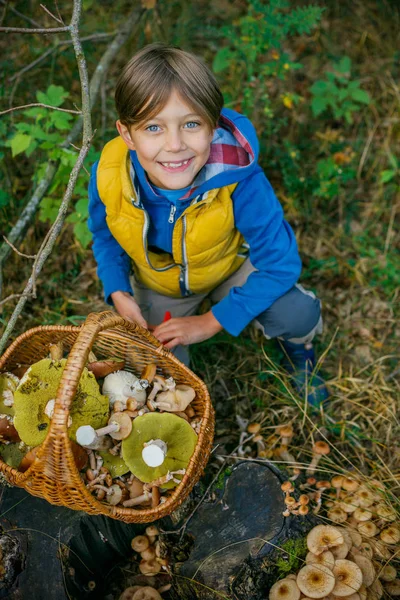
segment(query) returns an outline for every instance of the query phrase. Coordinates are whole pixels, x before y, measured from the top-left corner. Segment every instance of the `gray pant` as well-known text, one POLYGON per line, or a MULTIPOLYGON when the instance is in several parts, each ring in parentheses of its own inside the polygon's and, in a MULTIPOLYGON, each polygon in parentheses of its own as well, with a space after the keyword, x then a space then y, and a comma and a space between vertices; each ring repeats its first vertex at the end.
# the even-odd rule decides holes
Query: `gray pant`
MULTIPOLYGON (((297 284, 290 290, 278 299, 252 322, 257 328, 261 329, 266 339, 277 338, 300 344, 311 342, 315 334, 322 332, 322 322, 320 302, 311 291, 306 291, 301 285, 297 284)), ((181 317, 195 315, 202 301, 208 296, 212 303, 217 303, 228 294, 230 289, 235 286, 242 286, 246 281, 249 275, 256 270, 248 258, 237 271, 216 288, 208 294, 197 294, 183 298, 173 298, 166 296, 147 288, 135 280, 131 281, 136 300, 140 305, 144 318, 151 324, 158 325, 163 319, 166 311, 170 311, 173 317, 181 317)), ((179 346, 173 352, 183 363, 188 364, 189 358, 187 347, 179 346)))

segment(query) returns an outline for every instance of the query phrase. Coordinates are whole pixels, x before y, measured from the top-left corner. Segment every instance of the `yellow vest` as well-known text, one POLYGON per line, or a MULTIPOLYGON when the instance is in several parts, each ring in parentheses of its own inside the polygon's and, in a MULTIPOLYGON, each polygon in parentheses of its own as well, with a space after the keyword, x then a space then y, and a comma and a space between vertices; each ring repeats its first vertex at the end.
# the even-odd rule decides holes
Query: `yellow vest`
POLYGON ((147 249, 147 233, 150 222, 149 217, 139 201, 130 177, 130 159, 127 147, 121 137, 116 137, 105 146, 100 159, 97 172, 97 184, 99 195, 106 208, 106 220, 111 233, 121 246, 132 259, 135 277, 147 287, 167 296, 180 297, 192 294, 208 293, 235 272, 246 258, 240 251, 245 239, 235 227, 231 196, 237 184, 234 184, 211 190, 192 203, 177 220, 174 226, 172 241, 172 256, 168 253, 154 253, 147 249))

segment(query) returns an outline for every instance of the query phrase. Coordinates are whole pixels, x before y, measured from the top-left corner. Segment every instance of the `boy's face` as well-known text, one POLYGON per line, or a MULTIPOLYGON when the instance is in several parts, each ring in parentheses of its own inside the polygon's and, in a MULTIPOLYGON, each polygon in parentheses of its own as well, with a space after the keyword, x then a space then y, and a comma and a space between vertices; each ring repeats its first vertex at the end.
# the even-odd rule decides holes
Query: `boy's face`
POLYGON ((131 125, 129 128, 117 121, 117 129, 129 148, 136 151, 138 159, 150 180, 154 185, 163 189, 174 190, 188 187, 193 181, 198 173, 208 160, 213 133, 203 118, 194 112, 192 108, 179 96, 177 92, 173 91, 167 103, 155 117, 141 124, 135 130, 131 125))

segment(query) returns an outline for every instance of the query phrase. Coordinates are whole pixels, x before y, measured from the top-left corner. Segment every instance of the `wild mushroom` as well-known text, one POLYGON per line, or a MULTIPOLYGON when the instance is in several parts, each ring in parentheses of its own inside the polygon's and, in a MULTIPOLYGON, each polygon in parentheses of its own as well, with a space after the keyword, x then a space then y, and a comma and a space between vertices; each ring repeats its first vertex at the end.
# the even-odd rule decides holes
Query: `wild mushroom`
POLYGON ((342 559, 346 558, 349 552, 349 547, 344 541, 344 543, 334 547, 331 547, 331 551, 335 559, 335 560, 342 559))
POLYGON ((397 544, 400 540, 400 528, 395 525, 391 525, 385 529, 380 532, 380 538, 384 543, 389 544, 397 544))
POLYGON ((344 477, 343 480, 342 485, 343 489, 347 491, 348 492, 354 492, 358 489, 360 485, 357 481, 353 479, 348 477, 344 477))
POLYGON ((374 496, 372 492, 365 487, 361 485, 355 494, 355 496, 358 500, 360 506, 364 508, 368 508, 370 506, 374 503, 374 496))
POLYGON ((358 565, 361 570, 363 578, 363 582, 366 587, 369 587, 373 582, 375 580, 376 574, 374 566, 371 560, 366 557, 359 554, 353 555, 353 561, 358 565))
POLYGON ((125 362, 123 360, 116 358, 109 358, 107 359, 98 361, 98 360, 91 362, 87 365, 88 370, 93 373, 97 380, 98 379, 104 378, 108 375, 114 372, 118 371, 123 370, 125 366, 125 362))
MULTIPOLYGON (((167 412, 163 413, 153 412, 136 418, 133 422, 132 433, 122 443, 122 457, 134 475, 142 482, 149 483, 160 477, 165 476, 168 472, 172 472, 187 468, 189 462, 197 443, 197 435, 187 422, 173 414, 167 412)), ((172 480, 161 487, 165 489, 175 487, 177 482, 172 480)))
MULTIPOLYGON (((378 600, 382 597, 384 592, 383 587, 379 579, 375 579, 375 580, 371 586, 367 589, 368 594, 367 598, 369 598, 372 600, 378 600)), ((386 584, 389 585, 391 584, 386 584)))
POLYGON ((372 516, 372 512, 366 509, 359 507, 354 511, 353 515, 354 519, 355 519, 360 522, 371 520, 372 516))
MULTIPOLYGON (((23 441, 29 446, 35 447, 41 444, 46 437, 51 420, 45 412, 47 403, 56 397, 57 392, 65 365, 67 360, 54 361, 47 359, 42 359, 30 367, 21 380, 14 394, 14 404, 15 412, 14 425, 23 441)), ((82 372, 70 410, 70 415, 72 423, 68 430, 68 436, 74 440, 77 429, 84 424, 89 424, 96 429, 102 427, 107 421, 109 410, 108 399, 100 393, 99 387, 93 374, 84 368, 82 372)))
POLYGON ((311 552, 308 552, 305 559, 306 564, 313 564, 322 565, 326 567, 331 570, 332 570, 335 562, 335 558, 331 551, 326 551, 318 555, 311 552))
POLYGON ((344 523, 347 519, 347 514, 341 507, 337 506, 332 508, 332 509, 328 511, 327 515, 330 520, 336 523, 344 523))
POLYGON ((343 597, 348 596, 359 590, 363 582, 362 572, 359 566, 351 561, 344 559, 340 559, 336 561, 332 571, 335 577, 335 584, 332 593, 335 596, 343 597))
POLYGON ((294 433, 293 427, 290 425, 284 425, 279 427, 278 426, 277 432, 279 435, 281 439, 281 445, 284 446, 288 446, 290 443, 293 437, 294 433))
POLYGON ((329 445, 325 442, 321 441, 317 441, 312 448, 313 456, 312 460, 306 472, 307 475, 312 475, 315 471, 319 462, 322 457, 328 455, 330 451, 329 445))
POLYGON ((131 546, 134 551, 140 553, 149 548, 150 543, 149 538, 145 535, 138 535, 133 538, 131 542, 131 546))
POLYGON ((63 358, 64 346, 63 342, 62 341, 58 341, 58 342, 49 345, 50 358, 54 361, 59 361, 63 358))
POLYGON ((379 516, 382 521, 388 521, 390 522, 396 520, 397 516, 395 511, 392 508, 385 505, 379 505, 376 511, 378 516, 379 516))
POLYGON ((110 473, 113 478, 120 477, 124 475, 129 472, 129 468, 123 460, 119 454, 115 455, 111 454, 110 452, 111 448, 107 451, 98 451, 103 460, 104 467, 106 467, 110 473))
POLYGON ((152 389, 149 394, 147 398, 148 401, 152 401, 160 391, 165 391, 168 389, 166 385, 166 379, 160 375, 156 375, 152 383, 153 385, 152 389))
POLYGON ((365 521, 363 522, 358 522, 357 528, 361 535, 365 537, 371 538, 375 536, 377 534, 378 530, 375 524, 371 521, 365 521))
POLYGON ((154 400, 148 398, 148 403, 153 409, 157 409, 169 412, 173 412, 184 411, 190 403, 195 398, 195 391, 191 386, 184 384, 177 385, 173 379, 169 377, 166 381, 167 390, 160 392, 154 400))
POLYGON ((19 378, 13 374, 8 372, 0 374, 0 413, 12 416, 14 415, 14 409, 12 408, 14 403, 14 393, 18 386, 19 382, 19 378))
POLYGON ((396 579, 397 575, 396 569, 391 565, 384 565, 378 574, 379 578, 386 582, 390 582, 396 579))
POLYGON ((335 580, 333 576, 332 571, 325 566, 308 564, 299 571, 296 582, 299 588, 304 595, 310 598, 323 598, 329 595, 335 587, 335 580))
POLYGON ((142 380, 146 380, 149 384, 152 383, 156 375, 157 364, 153 363, 149 363, 149 364, 145 366, 141 373, 140 379, 142 380))
POLYGON ((111 373, 105 377, 102 389, 102 393, 108 397, 111 407, 112 407, 115 401, 121 401, 126 407, 127 398, 133 398, 137 400, 137 404, 139 408, 145 405, 146 399, 146 388, 136 376, 132 373, 127 371, 122 370, 111 373))
POLYGON ((153 544, 156 540, 160 533, 158 529, 155 525, 151 525, 147 527, 145 531, 146 536, 148 537, 151 544, 153 544))
POLYGON ((400 596, 400 579, 395 579, 385 584, 384 588, 387 593, 391 596, 400 596))
POLYGON ((112 505, 116 505, 121 502, 123 493, 121 488, 116 484, 109 487, 102 486, 97 484, 93 486, 93 489, 99 489, 105 492, 107 502, 112 505))
POLYGON ((259 434, 259 433, 261 429, 261 424, 257 422, 251 422, 247 427, 247 431, 250 435, 254 434, 255 435, 259 434))
POLYGON ((344 478, 342 475, 336 475, 338 476, 334 476, 331 480, 331 484, 336 490, 336 496, 338 500, 339 498, 341 489, 343 484, 344 478))
POLYGON ((159 592, 153 588, 149 586, 145 586, 136 591, 132 598, 132 600, 162 600, 162 598, 159 592))
POLYGON ((79 444, 87 448, 98 449, 103 443, 103 436, 108 435, 117 440, 122 440, 128 437, 132 430, 132 421, 129 416, 122 412, 118 413, 113 413, 110 418, 107 426, 96 430, 89 425, 81 426, 76 433, 76 438, 79 444))
POLYGON ((344 543, 344 539, 340 530, 335 527, 327 525, 318 525, 309 532, 307 539, 307 546, 310 552, 318 555, 334 547, 344 543))
POLYGON ((139 565, 139 569, 143 574, 147 575, 151 575, 159 573, 161 569, 161 564, 155 559, 151 559, 153 560, 147 560, 149 561, 142 560, 139 565))
POLYGON ((300 600, 300 590, 297 585, 296 581, 286 578, 275 583, 271 588, 269 594, 269 600, 300 600))

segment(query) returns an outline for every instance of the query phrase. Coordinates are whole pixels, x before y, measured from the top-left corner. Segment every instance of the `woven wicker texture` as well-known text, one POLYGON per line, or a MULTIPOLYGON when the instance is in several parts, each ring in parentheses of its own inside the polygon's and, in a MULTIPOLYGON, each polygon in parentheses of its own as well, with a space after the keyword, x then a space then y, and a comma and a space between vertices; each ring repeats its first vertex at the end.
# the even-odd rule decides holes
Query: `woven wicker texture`
POLYGON ((49 355, 49 345, 62 340, 68 357, 57 394, 54 412, 46 439, 37 454, 37 458, 28 470, 22 473, 3 462, 0 456, 0 471, 10 483, 24 488, 33 495, 44 498, 53 504, 65 506, 75 510, 82 510, 90 514, 101 514, 129 523, 139 523, 152 522, 169 514, 177 508, 187 496, 204 471, 212 446, 214 430, 214 412, 206 386, 198 377, 176 359, 170 351, 164 348, 156 338, 135 323, 128 322, 114 312, 107 312, 89 314, 82 327, 62 326, 44 326, 31 329, 18 337, 0 359, 0 372, 17 370, 21 366, 30 365, 49 355), (155 508, 141 509, 113 506, 97 500, 87 489, 75 465, 67 433, 69 409, 73 400, 82 370, 86 364, 91 349, 99 360, 112 356, 124 359, 126 363, 125 369, 139 375, 144 367, 151 362, 157 363, 157 371, 167 377, 172 376, 177 383, 185 383, 195 388, 196 396, 191 405, 202 419, 197 445, 182 481, 164 503, 155 508))

